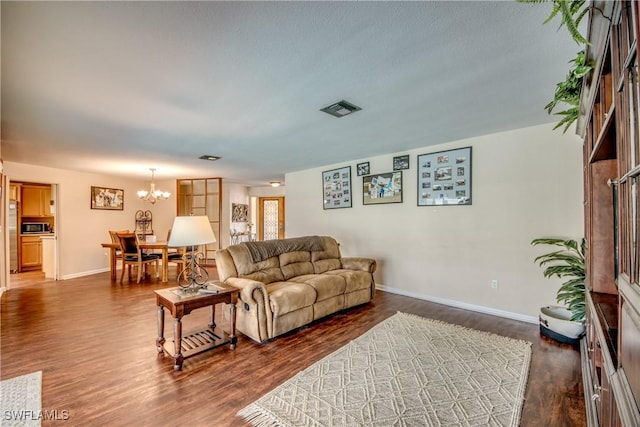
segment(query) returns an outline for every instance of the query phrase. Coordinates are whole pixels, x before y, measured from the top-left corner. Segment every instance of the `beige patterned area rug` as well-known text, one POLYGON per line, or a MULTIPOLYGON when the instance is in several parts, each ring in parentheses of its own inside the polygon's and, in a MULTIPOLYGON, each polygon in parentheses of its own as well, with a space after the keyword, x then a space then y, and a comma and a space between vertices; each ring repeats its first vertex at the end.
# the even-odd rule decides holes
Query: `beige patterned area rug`
POLYGON ((41 405, 42 371, 36 372, 0 381, 0 397, 2 413, 0 416, 0 426, 25 427, 40 426, 42 416, 41 405))
POLYGON ((239 416, 256 426, 518 426, 531 358, 531 343, 479 331, 403 313, 397 313, 374 327, 363 335, 298 374, 261 398, 238 412, 239 416))

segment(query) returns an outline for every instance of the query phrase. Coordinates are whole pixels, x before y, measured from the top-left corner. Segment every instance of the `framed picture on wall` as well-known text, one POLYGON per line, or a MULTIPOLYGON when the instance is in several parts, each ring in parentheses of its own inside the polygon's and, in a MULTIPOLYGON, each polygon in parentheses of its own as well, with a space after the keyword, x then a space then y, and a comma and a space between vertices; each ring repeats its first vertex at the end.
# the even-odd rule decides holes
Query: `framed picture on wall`
POLYGON ((375 174, 363 177, 363 205, 397 203, 402 203, 402 171, 396 171, 387 173, 375 174))
POLYGON ((348 208, 352 207, 351 165, 340 168, 322 172, 323 196, 323 209, 327 209, 348 208))
POLYGON ((418 166, 417 201, 418 206, 471 205, 472 201, 471 169, 472 163, 472 147, 465 147, 457 149, 419 155, 417 157, 418 166))
POLYGON ((357 166, 357 175, 360 176, 369 175, 370 173, 370 163, 368 162, 364 162, 362 163, 358 163, 357 166))
POLYGON ((393 158, 393 169, 394 171, 399 170, 404 170, 409 169, 409 155, 403 155, 401 156, 397 156, 393 158))
POLYGON ((248 216, 248 205, 244 204, 232 203, 232 222, 247 222, 248 216))
POLYGON ((118 189, 94 186, 91 186, 91 209, 110 210, 123 210, 124 198, 124 190, 118 189))

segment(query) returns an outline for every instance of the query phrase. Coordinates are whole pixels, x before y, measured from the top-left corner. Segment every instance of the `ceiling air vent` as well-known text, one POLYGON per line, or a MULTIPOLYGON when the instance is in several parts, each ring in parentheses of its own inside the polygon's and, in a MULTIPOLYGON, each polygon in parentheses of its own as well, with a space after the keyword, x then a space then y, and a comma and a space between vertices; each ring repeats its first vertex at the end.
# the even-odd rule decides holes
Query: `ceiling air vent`
POLYGON ((338 102, 319 110, 339 118, 350 114, 356 111, 362 110, 361 108, 344 100, 338 102))

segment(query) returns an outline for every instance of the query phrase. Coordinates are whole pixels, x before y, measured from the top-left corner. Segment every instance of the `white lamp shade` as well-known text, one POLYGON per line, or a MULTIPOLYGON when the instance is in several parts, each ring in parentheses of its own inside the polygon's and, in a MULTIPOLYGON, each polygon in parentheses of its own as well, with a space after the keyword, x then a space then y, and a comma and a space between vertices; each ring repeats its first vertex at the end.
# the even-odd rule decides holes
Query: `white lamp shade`
POLYGON ((177 216, 174 221, 168 243, 168 247, 196 246, 216 242, 216 238, 210 224, 209 220, 207 216, 177 216))

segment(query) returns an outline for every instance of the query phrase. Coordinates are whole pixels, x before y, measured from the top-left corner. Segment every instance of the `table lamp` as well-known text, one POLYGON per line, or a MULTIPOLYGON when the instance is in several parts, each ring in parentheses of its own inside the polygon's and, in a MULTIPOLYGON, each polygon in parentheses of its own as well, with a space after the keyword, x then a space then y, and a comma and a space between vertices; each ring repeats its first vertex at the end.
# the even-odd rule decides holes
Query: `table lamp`
POLYGON ((177 216, 174 220, 168 244, 169 247, 184 247, 193 246, 189 259, 185 267, 179 274, 177 278, 178 284, 183 291, 188 292, 195 292, 207 282, 208 278, 208 271, 197 262, 205 257, 203 254, 197 251, 195 247, 206 244, 216 242, 216 238, 214 234, 207 216, 177 216))

